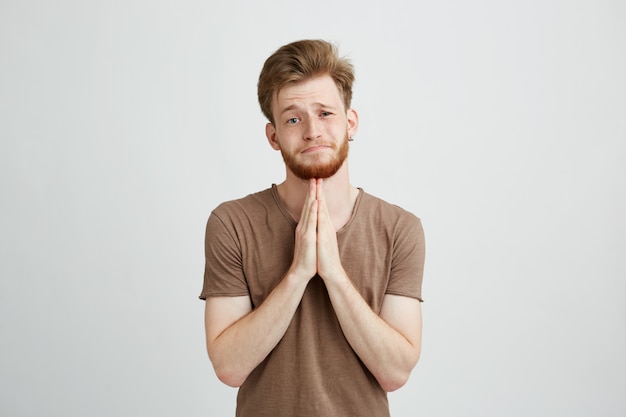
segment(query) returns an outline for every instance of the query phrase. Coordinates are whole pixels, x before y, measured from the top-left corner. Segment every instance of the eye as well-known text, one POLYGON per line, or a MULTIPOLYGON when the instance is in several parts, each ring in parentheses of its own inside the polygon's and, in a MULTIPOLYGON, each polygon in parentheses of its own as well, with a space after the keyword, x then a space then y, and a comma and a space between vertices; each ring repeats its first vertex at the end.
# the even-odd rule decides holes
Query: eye
POLYGON ((294 117, 293 118, 289 118, 286 122, 288 124, 296 124, 298 122, 298 118, 294 117))
POLYGON ((332 115, 332 113, 328 111, 324 111, 320 113, 321 117, 327 117, 331 115, 332 115))

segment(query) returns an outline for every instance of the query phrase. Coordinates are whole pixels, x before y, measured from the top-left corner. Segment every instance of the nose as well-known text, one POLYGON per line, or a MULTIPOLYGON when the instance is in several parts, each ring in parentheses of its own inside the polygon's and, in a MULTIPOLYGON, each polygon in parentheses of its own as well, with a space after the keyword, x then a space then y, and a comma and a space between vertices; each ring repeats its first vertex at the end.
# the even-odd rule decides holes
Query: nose
POLYGON ((321 132, 320 123, 315 117, 308 117, 306 123, 306 128, 304 134, 304 138, 307 140, 313 140, 317 139, 321 136, 321 132))

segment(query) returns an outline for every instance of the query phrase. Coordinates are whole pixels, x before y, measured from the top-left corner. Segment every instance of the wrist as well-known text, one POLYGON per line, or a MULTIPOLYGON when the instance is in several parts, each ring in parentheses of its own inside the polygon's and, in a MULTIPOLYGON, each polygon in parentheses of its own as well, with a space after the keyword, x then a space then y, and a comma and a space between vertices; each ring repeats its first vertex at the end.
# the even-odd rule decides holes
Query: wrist
POLYGON ((284 276, 284 280, 291 284, 296 285, 302 284, 306 285, 315 275, 315 273, 311 274, 305 270, 297 268, 291 267, 284 276))
POLYGON ((341 267, 336 270, 323 273, 323 275, 320 271, 320 275, 326 284, 327 285, 339 285, 352 284, 347 274, 344 269, 341 267))

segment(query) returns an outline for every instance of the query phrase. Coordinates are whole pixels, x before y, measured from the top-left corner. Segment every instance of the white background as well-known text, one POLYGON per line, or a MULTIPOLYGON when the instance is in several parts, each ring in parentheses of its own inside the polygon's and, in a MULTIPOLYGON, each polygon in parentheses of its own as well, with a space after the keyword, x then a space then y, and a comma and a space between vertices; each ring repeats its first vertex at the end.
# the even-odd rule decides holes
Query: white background
POLYGON ((283 44, 302 38, 321 38, 336 42, 357 68, 353 103, 362 121, 349 157, 353 184, 421 216, 427 237, 423 355, 407 386, 390 395, 393 416, 626 416, 626 7, 624 1, 350 1, 289 2, 283 1, 87 1, 1 0, 0 5, 0 416, 233 416, 236 391, 221 384, 214 375, 204 349, 203 302, 197 299, 202 285, 204 225, 211 209, 221 202, 257 191, 283 179, 283 162, 264 140, 264 121, 256 102, 256 81, 264 59, 283 44))

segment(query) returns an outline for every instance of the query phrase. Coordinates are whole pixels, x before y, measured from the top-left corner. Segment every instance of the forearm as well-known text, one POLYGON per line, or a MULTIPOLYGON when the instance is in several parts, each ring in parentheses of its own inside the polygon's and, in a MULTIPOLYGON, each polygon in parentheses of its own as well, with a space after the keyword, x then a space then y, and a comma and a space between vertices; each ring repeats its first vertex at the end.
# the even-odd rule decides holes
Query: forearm
POLYGON ((285 333, 299 304, 307 284, 306 280, 299 279, 293 274, 288 274, 270 294, 262 304, 238 320, 213 338, 207 337, 207 347, 210 358, 219 379, 228 385, 237 387, 241 385, 247 377, 267 356, 279 342, 285 333))
POLYGON ((372 310, 344 273, 340 280, 326 280, 326 284, 333 307, 345 336, 352 347, 362 361, 386 391, 393 391, 403 386, 419 359, 421 340, 421 314, 417 319, 417 331, 412 333, 410 339, 394 328, 372 310))

